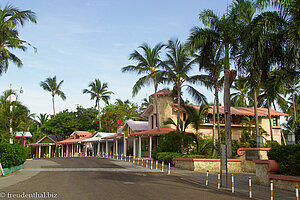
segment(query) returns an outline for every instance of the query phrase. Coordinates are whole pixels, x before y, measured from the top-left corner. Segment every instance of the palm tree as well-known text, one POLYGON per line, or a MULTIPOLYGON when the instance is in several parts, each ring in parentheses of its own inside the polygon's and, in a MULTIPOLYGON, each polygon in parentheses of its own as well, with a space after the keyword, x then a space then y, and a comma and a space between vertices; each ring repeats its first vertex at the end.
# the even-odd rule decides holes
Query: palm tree
POLYGON ((202 124, 204 123, 205 119, 205 115, 209 106, 207 105, 201 105, 198 110, 195 108, 191 106, 185 105, 183 107, 187 113, 188 117, 186 121, 187 124, 187 122, 192 125, 192 126, 196 131, 196 132, 193 136, 196 142, 197 148, 197 152, 199 152, 198 132, 199 131, 202 124))
MULTIPOLYGON (((162 62, 162 66, 165 70, 165 75, 169 83, 172 83, 177 94, 177 101, 178 111, 176 129, 179 134, 180 117, 181 99, 181 92, 183 87, 187 87, 188 92, 194 99, 196 102, 201 104, 204 103, 206 104, 206 97, 195 89, 195 88, 190 85, 184 83, 192 83, 197 80, 197 76, 189 76, 189 72, 191 71, 193 65, 196 61, 196 59, 192 59, 189 55, 189 50, 187 45, 183 45, 177 40, 169 40, 167 47, 168 51, 167 56, 167 61, 162 62)), ((183 153, 183 142, 181 148, 183 153)))
POLYGON ((159 68, 161 64, 160 55, 161 49, 165 46, 161 43, 159 43, 152 49, 148 44, 144 43, 139 48, 143 49, 143 54, 142 54, 135 50, 130 56, 129 60, 133 60, 137 61, 137 65, 130 65, 122 68, 122 72, 135 72, 139 75, 141 74, 146 74, 137 81, 133 87, 132 96, 134 97, 139 91, 143 86, 148 85, 152 83, 154 86, 154 92, 155 104, 156 122, 158 130, 159 130, 160 125, 159 118, 159 110, 157 100, 157 94, 158 84, 163 81, 162 80, 162 74, 159 68))
POLYGON ((269 126, 270 128, 271 141, 273 141, 273 132, 271 116, 270 111, 271 104, 272 102, 275 106, 274 102, 277 100, 278 104, 282 106, 281 107, 286 107, 286 101, 285 100, 280 94, 284 92, 283 91, 282 86, 283 86, 282 81, 285 75, 282 71, 278 70, 274 70, 268 72, 266 77, 262 77, 265 79, 261 83, 261 93, 258 97, 258 103, 259 107, 267 107, 268 109, 269 126), (282 105, 283 102, 285 105, 283 106, 282 105))
POLYGON ((234 21, 232 15, 223 15, 220 17, 211 10, 208 9, 201 12, 199 16, 199 20, 209 29, 216 39, 220 48, 223 48, 224 54, 223 52, 224 60, 224 108, 225 112, 224 116, 225 120, 225 134, 227 146, 227 152, 229 157, 232 157, 231 126, 230 102, 230 86, 236 75, 235 71, 230 71, 230 54, 233 54, 236 47, 236 30, 234 26, 234 21))
POLYGON ((247 81, 246 77, 239 76, 234 82, 232 88, 237 91, 236 92, 231 94, 231 97, 232 105, 236 107, 247 107, 247 101, 249 90, 250 89, 247 81))
POLYGON ((90 94, 91 96, 91 100, 95 99, 95 107, 99 106, 98 107, 99 126, 99 130, 101 130, 101 124, 100 105, 100 100, 104 101, 107 104, 109 104, 110 95, 115 93, 111 92, 113 91, 108 91, 108 83, 103 83, 103 85, 99 79, 95 79, 94 82, 91 82, 88 87, 91 89, 87 90, 89 89, 84 89, 83 92, 85 94, 90 94))
POLYGON ((42 114, 41 112, 39 116, 37 116, 38 120, 37 122, 40 128, 44 123, 46 123, 48 121, 49 117, 50 116, 46 113, 42 114))
POLYGON ((61 81, 57 84, 56 76, 52 77, 54 78, 48 77, 45 81, 41 81, 40 84, 40 86, 46 91, 50 92, 52 97, 53 108, 54 118, 55 116, 55 100, 54 102, 55 95, 58 95, 63 100, 67 99, 66 98, 65 94, 61 90, 61 86, 64 81, 63 80, 61 81))
POLYGON ((222 57, 223 53, 223 50, 219 44, 218 38, 215 34, 215 32, 209 29, 205 29, 194 27, 191 32, 191 35, 189 39, 189 43, 192 49, 196 49, 200 54, 196 56, 199 63, 199 71, 204 70, 208 75, 198 75, 199 81, 206 86, 210 90, 214 89, 214 95, 213 118, 213 142, 212 155, 215 155, 215 136, 216 106, 217 108, 217 114, 218 136, 218 146, 220 146, 221 142, 220 128, 219 105, 219 91, 222 86, 223 82, 223 78, 220 77, 221 71, 223 70, 224 60, 222 57))
POLYGON ((295 96, 299 94, 300 90, 300 77, 297 73, 293 73, 288 75, 286 81, 284 82, 285 86, 285 97, 287 94, 291 94, 290 95, 289 99, 292 101, 293 109, 293 121, 296 121, 297 119, 297 111, 296 106, 297 108, 297 103, 295 99, 296 99, 295 96))
POLYGON ((9 49, 18 49, 22 51, 26 51, 28 46, 32 46, 29 43, 19 38, 19 33, 17 27, 22 26, 28 21, 33 22, 31 23, 36 23, 36 17, 35 13, 29 10, 21 10, 16 8, 11 5, 7 5, 2 9, 0 5, 0 76, 4 72, 6 72, 8 68, 9 62, 12 62, 18 66, 16 67, 20 67, 23 65, 21 60, 14 54, 9 49))

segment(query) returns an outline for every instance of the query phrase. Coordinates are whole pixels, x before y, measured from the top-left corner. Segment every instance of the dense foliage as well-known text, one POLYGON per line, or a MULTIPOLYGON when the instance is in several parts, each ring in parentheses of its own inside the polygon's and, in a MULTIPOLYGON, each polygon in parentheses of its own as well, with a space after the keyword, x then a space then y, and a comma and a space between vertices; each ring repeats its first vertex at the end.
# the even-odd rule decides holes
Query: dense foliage
POLYGON ((112 133, 116 132, 118 127, 121 125, 117 124, 118 120, 122 120, 124 125, 124 123, 127 119, 139 120, 141 119, 141 111, 138 105, 127 101, 124 102, 120 100, 116 100, 118 101, 114 104, 110 104, 103 108, 102 113, 101 122, 102 126, 102 131, 104 132, 108 132, 112 133))
POLYGON ((21 145, 15 144, 12 145, 7 143, 0 143, 0 162, 3 168, 9 168, 11 167, 20 165, 24 163, 29 154, 28 155, 29 151, 28 148, 25 147, 21 145))
POLYGON ((285 146, 283 145, 281 146, 276 146, 271 149, 268 153, 268 156, 270 160, 275 160, 279 163, 281 167, 280 169, 280 173, 284 175, 299 176, 300 176, 300 145, 289 145, 285 146))
POLYGON ((41 132, 45 133, 45 134, 69 136, 73 131, 78 130, 85 130, 87 131, 92 130, 96 130, 97 128, 97 110, 93 108, 87 108, 77 107, 77 109, 75 112, 71 112, 67 110, 65 110, 61 112, 56 114, 55 118, 53 117, 42 125, 41 128, 41 132))

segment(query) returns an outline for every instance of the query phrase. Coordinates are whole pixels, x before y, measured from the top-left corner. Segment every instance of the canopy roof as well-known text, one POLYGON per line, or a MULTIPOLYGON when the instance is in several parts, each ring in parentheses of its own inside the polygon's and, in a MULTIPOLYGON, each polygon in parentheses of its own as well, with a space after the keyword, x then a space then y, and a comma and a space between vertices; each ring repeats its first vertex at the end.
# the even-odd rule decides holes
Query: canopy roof
POLYGON ((99 132, 92 137, 81 141, 82 142, 97 142, 104 141, 103 138, 109 136, 115 135, 117 133, 109 133, 99 132))
POLYGON ((31 138, 32 136, 33 135, 29 132, 25 132, 19 131, 17 132, 15 132, 15 137, 24 137, 31 138))
POLYGON ((139 121, 127 120, 123 127, 122 126, 122 131, 124 131, 125 127, 128 126, 129 126, 131 130, 136 131, 143 131, 148 130, 148 121, 139 121))
POLYGON ((89 138, 92 137, 92 133, 91 133, 87 131, 74 131, 70 136, 70 137, 62 141, 58 142, 59 144, 74 143, 80 143, 81 141, 89 138))
POLYGON ((131 136, 144 136, 157 135, 161 135, 166 134, 172 131, 175 131, 175 129, 168 127, 160 127, 159 131, 157 128, 153 129, 140 132, 136 132, 131 134, 131 136))

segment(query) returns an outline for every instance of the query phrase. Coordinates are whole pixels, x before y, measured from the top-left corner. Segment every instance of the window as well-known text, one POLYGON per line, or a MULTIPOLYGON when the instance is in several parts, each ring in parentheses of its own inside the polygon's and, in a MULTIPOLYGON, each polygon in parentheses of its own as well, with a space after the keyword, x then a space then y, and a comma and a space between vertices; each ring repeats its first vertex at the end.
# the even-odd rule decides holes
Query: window
POLYGON ((278 126, 278 121, 277 117, 273 117, 273 126, 278 126))
POLYGON ((186 121, 186 113, 183 113, 183 121, 186 121))

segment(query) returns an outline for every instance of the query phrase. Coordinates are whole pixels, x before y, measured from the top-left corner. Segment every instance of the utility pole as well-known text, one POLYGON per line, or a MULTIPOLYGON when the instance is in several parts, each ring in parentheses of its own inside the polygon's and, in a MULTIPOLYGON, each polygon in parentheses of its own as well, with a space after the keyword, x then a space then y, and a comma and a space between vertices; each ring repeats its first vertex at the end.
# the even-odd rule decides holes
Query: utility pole
POLYGON ((10 114, 10 126, 9 130, 11 137, 9 141, 10 144, 13 144, 13 138, 12 123, 12 114, 11 116, 12 112, 12 104, 11 106, 12 102, 12 84, 10 84, 10 93, 11 91, 10 98, 10 108, 9 106, 10 114))

